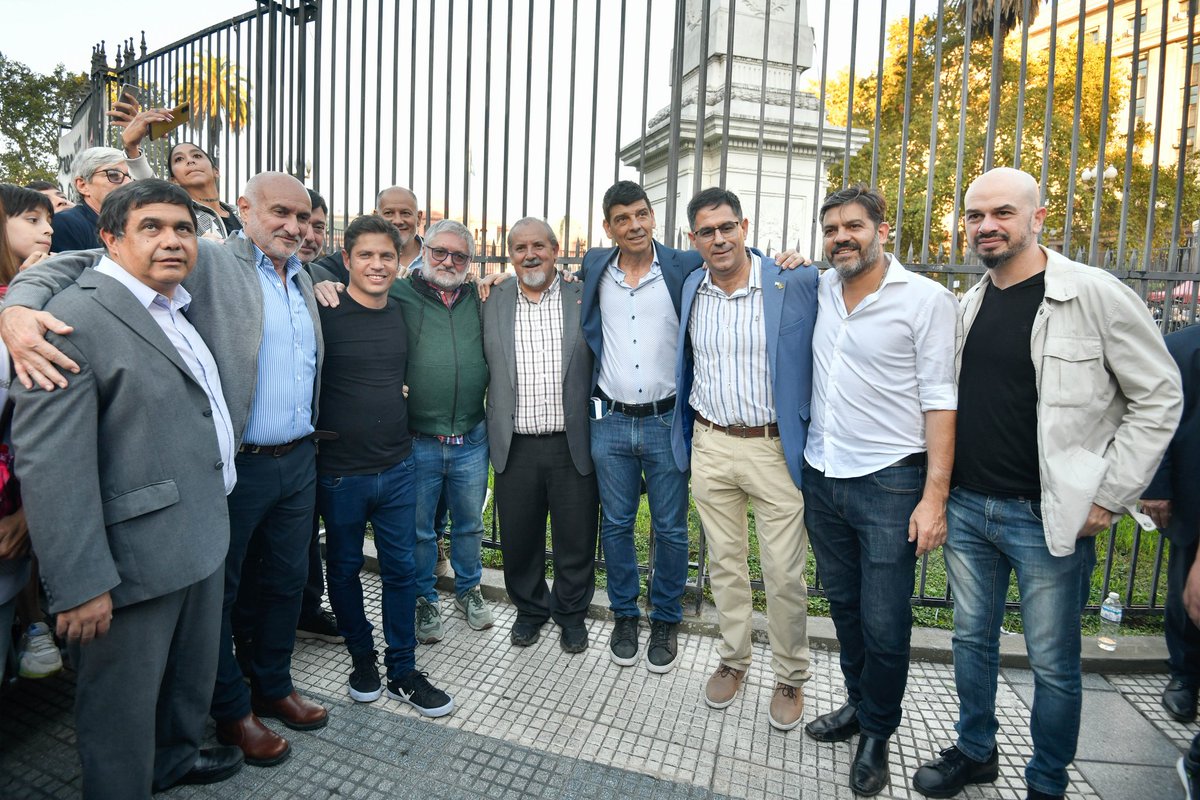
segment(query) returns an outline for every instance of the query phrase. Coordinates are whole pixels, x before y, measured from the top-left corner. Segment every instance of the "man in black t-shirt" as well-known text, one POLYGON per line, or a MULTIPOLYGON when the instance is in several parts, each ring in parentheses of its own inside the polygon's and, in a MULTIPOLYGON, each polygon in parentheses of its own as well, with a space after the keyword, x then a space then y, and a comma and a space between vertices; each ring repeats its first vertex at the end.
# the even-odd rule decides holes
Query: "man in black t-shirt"
POLYGON ((1180 411, 1179 375, 1143 302, 1111 274, 1070 260, 1036 244, 1046 216, 1035 179, 1019 170, 999 167, 973 181, 964 198, 967 240, 987 268, 985 278, 964 297, 956 446, 944 555, 955 602, 954 665, 960 706, 956 743, 914 774, 914 788, 927 797, 949 798, 968 784, 994 782, 999 774, 995 704, 1001 625, 1011 574, 1015 573, 1021 596, 1023 630, 1035 686, 1030 728, 1034 752, 1024 771, 1030 800, 1063 797, 1069 783, 1067 768, 1075 756, 1082 700, 1080 618, 1096 559, 1094 537, 1127 512, 1150 530, 1154 525, 1136 510, 1136 502, 1172 436, 1180 411))
POLYGON ((372 524, 381 574, 387 694, 412 706, 425 716, 438 717, 453 712, 453 698, 433 686, 415 666, 415 469, 404 388, 408 342, 400 304, 387 293, 397 276, 401 242, 398 230, 384 218, 372 214, 357 219, 346 228, 344 257, 350 282, 338 306, 320 308, 325 350, 321 389, 323 402, 317 428, 335 433, 336 438, 322 442, 317 459, 317 507, 326 525, 329 598, 353 662, 347 691, 356 702, 372 702, 382 694, 371 624, 365 616, 360 574, 363 564, 363 541, 367 521, 372 524))

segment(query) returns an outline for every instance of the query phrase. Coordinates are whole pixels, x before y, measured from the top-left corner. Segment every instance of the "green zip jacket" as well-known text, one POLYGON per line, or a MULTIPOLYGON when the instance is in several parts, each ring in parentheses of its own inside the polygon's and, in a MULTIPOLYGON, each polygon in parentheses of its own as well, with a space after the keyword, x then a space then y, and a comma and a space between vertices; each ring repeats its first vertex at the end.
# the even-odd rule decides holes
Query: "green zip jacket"
POLYGON ((460 435, 468 432, 483 419, 485 394, 489 375, 483 351, 480 299, 473 283, 464 284, 452 307, 447 308, 437 291, 418 274, 414 274, 391 285, 390 294, 402 305, 408 336, 408 358, 406 379, 409 386, 408 413, 410 428, 417 433, 429 435, 460 435))

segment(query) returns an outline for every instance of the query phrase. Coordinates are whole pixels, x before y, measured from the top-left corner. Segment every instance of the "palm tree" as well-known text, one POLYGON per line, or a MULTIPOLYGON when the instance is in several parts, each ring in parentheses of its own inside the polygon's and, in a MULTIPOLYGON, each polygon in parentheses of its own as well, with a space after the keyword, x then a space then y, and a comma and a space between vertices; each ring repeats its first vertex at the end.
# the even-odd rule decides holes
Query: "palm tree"
MULTIPOLYGON (((1030 25, 1036 19, 1041 5, 1041 0, 999 0, 1000 32, 1002 40, 1012 30, 1022 23, 1026 5, 1028 5, 1030 25)), ((992 34, 997 3, 993 0, 972 0, 971 21, 972 37, 977 38, 990 38, 992 34)), ((967 4, 966 0, 955 0, 959 13, 965 13, 967 4)))
POLYGON ((224 124, 234 135, 246 128, 250 119, 250 82, 241 76, 239 67, 223 58, 203 55, 183 68, 179 77, 175 95, 175 103, 190 102, 194 121, 206 123, 207 146, 214 159, 219 157, 219 137, 224 124))

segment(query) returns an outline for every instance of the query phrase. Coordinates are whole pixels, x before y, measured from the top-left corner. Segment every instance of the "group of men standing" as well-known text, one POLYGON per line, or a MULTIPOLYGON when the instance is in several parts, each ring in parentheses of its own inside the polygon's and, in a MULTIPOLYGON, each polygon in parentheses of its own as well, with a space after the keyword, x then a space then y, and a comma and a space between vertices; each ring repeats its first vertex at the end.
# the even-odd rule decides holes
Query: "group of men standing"
POLYGON ((882 250, 889 234, 884 197, 865 185, 830 193, 819 210, 827 272, 787 252, 775 260, 746 245, 748 226, 737 195, 719 187, 699 192, 687 206, 692 252, 654 242, 655 215, 643 187, 622 180, 603 196, 604 227, 615 246, 590 250, 576 278, 559 274, 557 236, 545 221, 527 217, 509 227, 506 246, 516 277, 482 289, 467 277, 475 242, 461 223, 439 220, 418 237, 417 198, 397 186, 380 193, 377 212, 349 224, 340 256, 302 265, 320 252, 313 201, 299 181, 275 172, 251 178, 238 204, 245 231, 222 245, 198 241, 186 195, 162 181, 140 181, 112 192, 99 215, 104 248, 55 258, 12 282, 0 326, 27 389, 17 391, 16 444, 34 544, 83 685, 77 707, 85 796, 134 797, 181 782, 218 781, 246 763, 278 764, 289 746, 261 717, 304 731, 325 725, 328 711, 294 691, 289 669, 317 512, 326 522, 329 598, 353 665, 347 691, 361 703, 389 695, 432 717, 452 712, 454 700, 416 668, 415 645, 444 637, 433 573, 442 518, 448 508, 456 607, 477 631, 494 625, 480 589, 482 514, 491 459, 507 590, 517 609, 511 643, 530 646, 553 619, 564 652, 585 650, 597 532, 604 552, 612 614, 611 660, 625 668, 643 658, 634 521, 644 485, 655 539, 644 664, 654 674, 674 667, 688 567, 688 480, 707 538, 720 635, 703 702, 717 710, 735 703, 752 658, 747 502, 760 546, 775 683, 767 722, 781 731, 800 725, 809 670, 805 562, 810 537, 841 647, 846 703, 804 726, 817 741, 859 740, 848 778, 857 795, 876 795, 889 783, 888 741, 900 724, 908 665, 915 560, 943 544, 955 605, 954 653, 960 706, 957 741, 912 778, 921 794, 942 798, 998 776, 995 704, 1000 626, 1011 572, 1016 572, 1035 687, 1028 797, 1061 797, 1077 739, 1081 697, 1079 635, 1097 533, 1134 506, 1170 439, 1180 413, 1179 376, 1142 301, 1113 278, 1037 245, 1045 213, 1030 175, 1000 168, 977 178, 964 197, 968 242, 988 271, 962 301, 882 250), (372 523, 380 564, 386 677, 381 681, 359 575, 366 522, 372 523), (243 569, 254 574, 254 612, 235 659, 235 615, 243 569), (72 485, 89 489, 61 496, 61 453, 74 451, 72 485), (226 748, 198 749, 208 711, 226 748), (142 422, 147 409, 173 409, 163 432, 142 422), (544 579, 547 515, 553 544, 554 583, 544 579))

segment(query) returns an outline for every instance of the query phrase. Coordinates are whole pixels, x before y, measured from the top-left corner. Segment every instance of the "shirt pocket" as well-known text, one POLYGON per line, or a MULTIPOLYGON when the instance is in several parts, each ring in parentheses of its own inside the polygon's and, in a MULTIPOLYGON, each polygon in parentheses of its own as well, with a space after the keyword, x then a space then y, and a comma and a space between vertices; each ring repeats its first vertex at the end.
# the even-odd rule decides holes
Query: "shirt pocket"
POLYGON ((1049 336, 1046 341, 1043 353, 1040 400, 1048 406, 1063 407, 1077 407, 1085 405, 1093 398, 1100 383, 1098 374, 1102 369, 1102 342, 1098 337, 1049 336))

